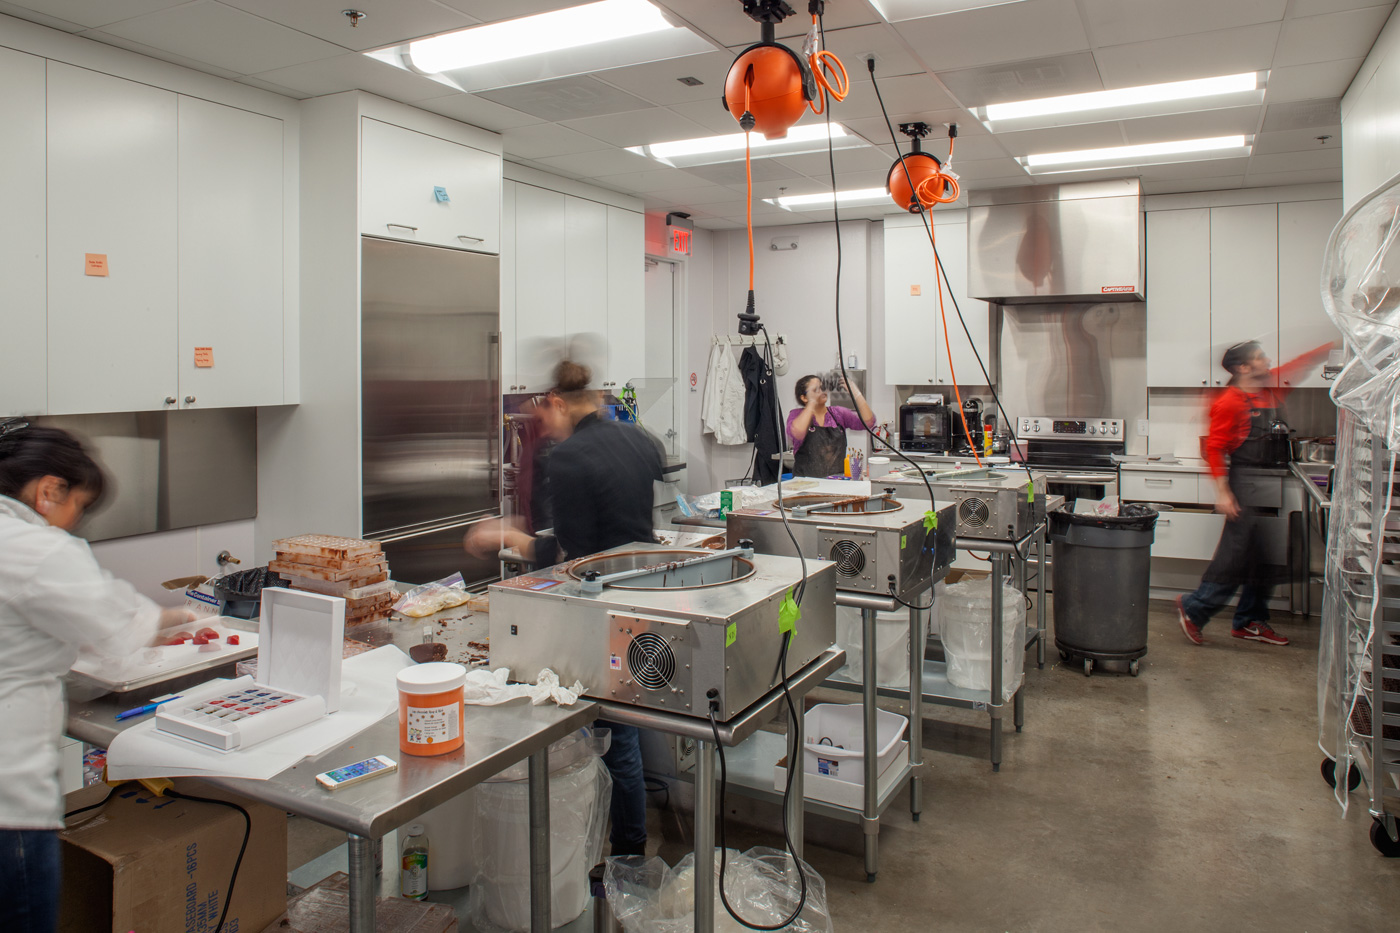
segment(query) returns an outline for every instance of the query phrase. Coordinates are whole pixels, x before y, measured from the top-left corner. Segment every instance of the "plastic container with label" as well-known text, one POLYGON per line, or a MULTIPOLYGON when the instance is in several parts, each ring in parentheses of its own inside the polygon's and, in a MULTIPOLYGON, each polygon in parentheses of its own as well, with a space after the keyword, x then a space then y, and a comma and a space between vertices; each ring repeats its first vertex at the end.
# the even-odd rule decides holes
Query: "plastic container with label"
POLYGON ((400 749, 403 753, 418 756, 436 756, 452 752, 463 747, 465 667, 447 662, 432 662, 408 667, 398 672, 400 749))

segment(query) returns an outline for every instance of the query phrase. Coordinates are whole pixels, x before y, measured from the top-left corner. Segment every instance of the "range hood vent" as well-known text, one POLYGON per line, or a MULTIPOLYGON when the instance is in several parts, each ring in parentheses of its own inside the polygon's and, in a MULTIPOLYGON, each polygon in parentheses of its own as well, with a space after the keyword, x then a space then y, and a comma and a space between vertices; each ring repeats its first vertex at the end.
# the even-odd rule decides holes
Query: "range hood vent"
POLYGON ((1003 304, 1042 304, 1065 301, 1145 301, 1145 242, 1141 184, 1137 178, 995 190, 971 194, 969 216, 969 296, 1003 304))

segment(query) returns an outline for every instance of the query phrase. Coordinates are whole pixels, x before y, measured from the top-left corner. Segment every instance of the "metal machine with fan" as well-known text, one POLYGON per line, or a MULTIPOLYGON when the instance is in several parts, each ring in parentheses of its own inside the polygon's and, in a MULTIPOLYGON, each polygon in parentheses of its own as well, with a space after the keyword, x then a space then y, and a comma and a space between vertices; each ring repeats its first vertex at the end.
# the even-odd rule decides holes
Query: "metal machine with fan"
MULTIPOLYGON (((835 569, 836 589, 906 599, 928 587, 932 578, 951 565, 955 552, 955 513, 952 505, 935 510, 933 528, 925 530, 925 507, 912 500, 896 499, 892 487, 882 495, 851 497, 818 494, 785 496, 784 505, 788 511, 788 524, 803 554, 810 559, 831 562, 835 569)), ((758 552, 787 553, 793 548, 776 501, 766 508, 737 510, 728 514, 726 540, 730 544, 750 539, 758 552)))
MULTIPOLYGON (((748 547, 717 551, 680 549, 637 543, 500 582, 490 587, 491 666, 510 668, 513 679, 532 683, 545 667, 556 672, 563 683, 582 682, 588 696, 705 718, 711 695, 720 703, 722 722, 742 712, 780 683, 778 604, 803 578, 803 567, 798 558, 759 553, 748 547)), ((835 566, 809 561, 801 617, 793 632, 785 666, 790 673, 802 669, 835 643, 835 566)))
MULTIPOLYGON (((1045 520, 1048 478, 1042 472, 1006 467, 994 467, 989 469, 955 471, 950 473, 928 472, 927 478, 939 502, 951 502, 956 516, 956 536, 960 538, 1002 541, 1017 541, 1030 533, 1045 520)), ((887 477, 885 481, 895 483, 901 495, 927 495, 925 481, 913 470, 904 470, 900 475, 887 477)))

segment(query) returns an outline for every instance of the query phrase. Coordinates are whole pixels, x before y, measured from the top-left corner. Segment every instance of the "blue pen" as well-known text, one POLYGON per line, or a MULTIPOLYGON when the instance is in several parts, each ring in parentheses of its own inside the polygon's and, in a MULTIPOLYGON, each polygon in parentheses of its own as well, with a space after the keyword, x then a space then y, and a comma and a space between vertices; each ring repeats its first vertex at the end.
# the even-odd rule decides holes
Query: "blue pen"
POLYGON ((121 712, 115 715, 115 720, 120 721, 147 713, 155 710, 160 706, 173 700, 181 698, 178 696, 174 696, 158 701, 147 704, 121 712))

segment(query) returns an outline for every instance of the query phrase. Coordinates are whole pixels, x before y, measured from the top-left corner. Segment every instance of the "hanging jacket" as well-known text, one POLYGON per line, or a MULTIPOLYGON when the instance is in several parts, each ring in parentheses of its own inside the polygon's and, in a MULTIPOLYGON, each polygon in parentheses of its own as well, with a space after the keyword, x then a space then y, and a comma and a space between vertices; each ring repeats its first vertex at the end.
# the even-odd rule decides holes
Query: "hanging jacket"
POLYGON ((718 444, 735 445, 748 443, 744 428, 744 388, 729 345, 713 345, 708 366, 704 399, 702 405, 702 424, 705 433, 713 433, 718 444))
POLYGON ((778 480, 778 465, 772 456, 781 449, 781 436, 779 432, 779 412, 773 373, 756 347, 750 345, 742 354, 738 365, 745 387, 744 417, 746 437, 755 445, 755 481, 762 486, 778 480))

